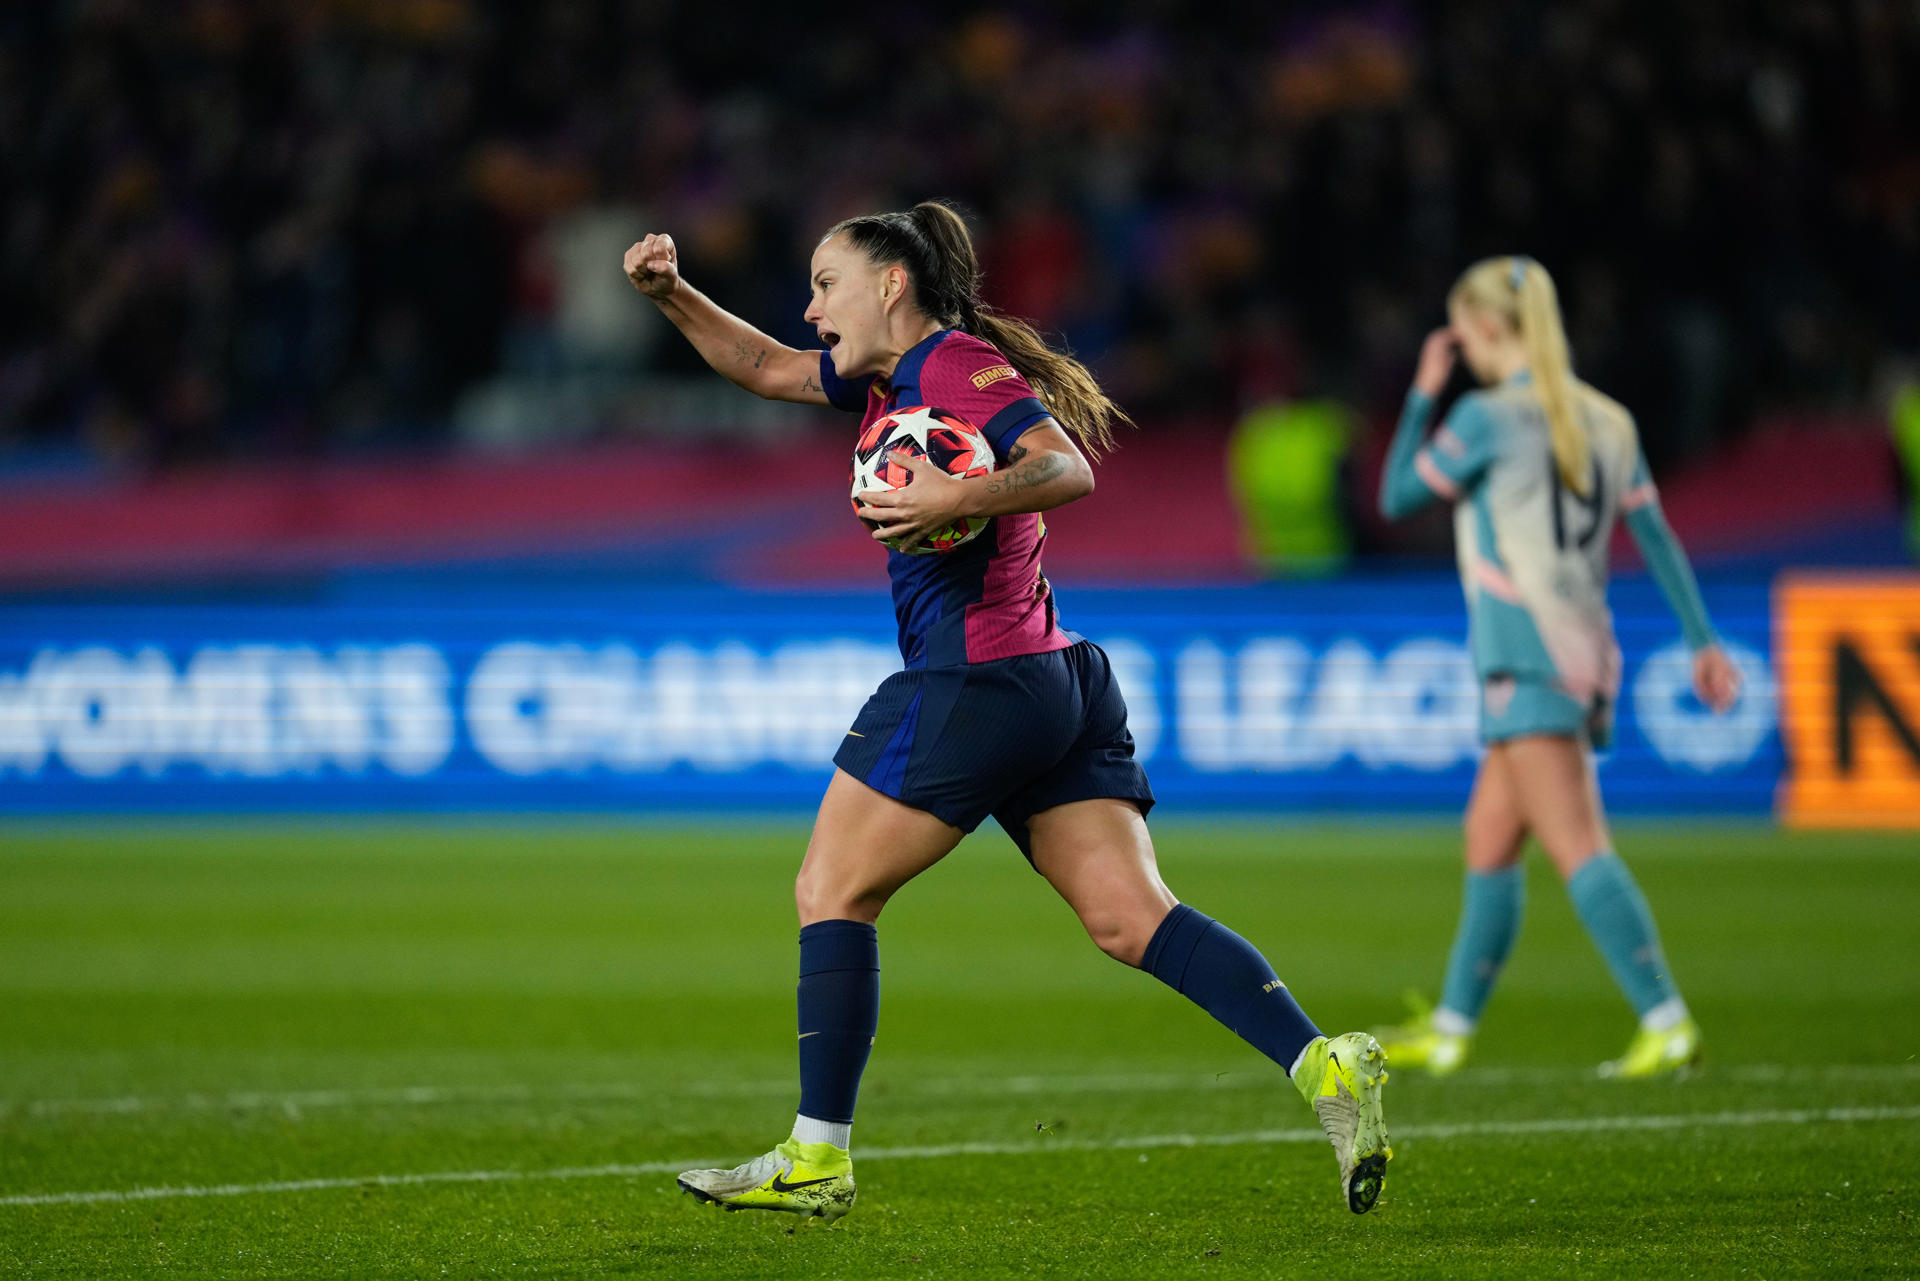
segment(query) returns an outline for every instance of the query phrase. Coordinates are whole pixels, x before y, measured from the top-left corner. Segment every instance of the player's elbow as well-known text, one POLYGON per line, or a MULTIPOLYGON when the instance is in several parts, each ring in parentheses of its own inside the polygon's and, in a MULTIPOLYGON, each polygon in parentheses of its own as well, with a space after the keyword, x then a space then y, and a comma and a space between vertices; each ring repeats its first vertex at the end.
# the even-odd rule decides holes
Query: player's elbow
POLYGON ((1063 503, 1077 501, 1092 494, 1096 486, 1095 476, 1092 468, 1085 458, 1077 454, 1070 455, 1070 462, 1066 475, 1063 479, 1063 503))
POLYGON ((1378 508, 1382 517, 1388 520, 1398 520, 1403 518, 1407 512, 1390 484, 1383 484, 1378 497, 1378 508))
POLYGON ((1410 484, 1398 483, 1395 477, 1390 474, 1383 478, 1379 494, 1378 504, 1381 515, 1387 520, 1399 520, 1411 515, 1433 496, 1417 478, 1410 484))

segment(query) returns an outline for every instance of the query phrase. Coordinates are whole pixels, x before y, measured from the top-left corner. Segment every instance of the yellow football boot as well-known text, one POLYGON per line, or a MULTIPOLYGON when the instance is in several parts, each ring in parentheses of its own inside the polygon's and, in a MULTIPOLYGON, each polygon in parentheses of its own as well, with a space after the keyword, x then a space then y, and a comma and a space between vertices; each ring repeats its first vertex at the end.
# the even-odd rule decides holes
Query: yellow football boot
POLYGON ((1658 1030, 1640 1027, 1623 1057, 1600 1064, 1599 1075, 1613 1079, 1645 1079, 1674 1074, 1698 1065, 1702 1058, 1701 1033, 1695 1021, 1689 1016, 1673 1026, 1658 1030))
POLYGON ((1391 1155, 1381 1101, 1382 1088, 1387 1080, 1386 1057, 1379 1043, 1367 1033, 1354 1032, 1331 1038, 1316 1038, 1306 1049, 1293 1083, 1312 1107, 1339 1160, 1342 1190, 1350 1211, 1364 1215, 1378 1200, 1391 1155))
POLYGON ((828 1143, 803 1143, 790 1138, 768 1153, 731 1170, 708 1169, 687 1171, 678 1176, 678 1186, 702 1201, 717 1204, 726 1210, 759 1209, 788 1212, 835 1222, 851 1210, 856 1194, 849 1152, 828 1143))
POLYGON ((1375 1028, 1371 1032, 1380 1042, 1390 1061, 1397 1067, 1422 1069, 1434 1076, 1444 1076, 1456 1071, 1464 1064, 1471 1041, 1470 1034, 1444 1032, 1435 1026, 1433 1008, 1415 994, 1409 993, 1406 1000, 1413 1015, 1403 1024, 1375 1028))

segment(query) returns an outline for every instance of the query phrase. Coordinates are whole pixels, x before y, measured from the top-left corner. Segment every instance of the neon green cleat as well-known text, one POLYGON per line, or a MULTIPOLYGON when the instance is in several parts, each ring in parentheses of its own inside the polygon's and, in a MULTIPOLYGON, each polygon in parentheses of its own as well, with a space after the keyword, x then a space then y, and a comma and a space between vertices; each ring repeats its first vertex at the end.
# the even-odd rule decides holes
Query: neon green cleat
POLYGON ((1342 1186, 1349 1210, 1363 1215, 1377 1203, 1391 1155, 1381 1101, 1382 1088, 1387 1080, 1386 1057, 1379 1043, 1369 1034, 1356 1032, 1332 1038, 1316 1038, 1307 1048, 1293 1082, 1313 1109, 1339 1160, 1342 1186))
POLYGON ((1390 1061, 1397 1067, 1420 1068, 1435 1076, 1443 1076, 1458 1070, 1465 1061, 1471 1038, 1468 1034, 1442 1032, 1435 1027, 1432 1007, 1415 993, 1408 993, 1407 1002, 1413 1014, 1404 1024, 1375 1028, 1372 1033, 1380 1042, 1390 1061))
POLYGON ((726 1210, 765 1209, 823 1218, 831 1224, 849 1212, 857 1195, 849 1152, 827 1143, 802 1143, 790 1138, 768 1153, 732 1170, 692 1170, 678 1175, 678 1186, 702 1201, 717 1204, 726 1210))
POLYGON ((1613 1079, 1643 1079, 1678 1073, 1699 1064, 1702 1058, 1701 1033, 1691 1016, 1673 1026, 1659 1031, 1641 1027, 1622 1058, 1602 1063, 1599 1068, 1600 1076, 1613 1079))

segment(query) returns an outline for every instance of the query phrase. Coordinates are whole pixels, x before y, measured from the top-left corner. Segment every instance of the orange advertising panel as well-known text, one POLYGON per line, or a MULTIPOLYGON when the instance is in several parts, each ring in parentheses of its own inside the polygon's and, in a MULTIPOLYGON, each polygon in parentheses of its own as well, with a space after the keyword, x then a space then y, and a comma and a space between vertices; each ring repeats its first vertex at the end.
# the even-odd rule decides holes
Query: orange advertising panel
POLYGON ((1775 586, 1775 641, 1782 735, 1789 764, 1778 797, 1782 820, 1793 827, 1920 827, 1920 574, 1867 576, 1788 575, 1775 586))

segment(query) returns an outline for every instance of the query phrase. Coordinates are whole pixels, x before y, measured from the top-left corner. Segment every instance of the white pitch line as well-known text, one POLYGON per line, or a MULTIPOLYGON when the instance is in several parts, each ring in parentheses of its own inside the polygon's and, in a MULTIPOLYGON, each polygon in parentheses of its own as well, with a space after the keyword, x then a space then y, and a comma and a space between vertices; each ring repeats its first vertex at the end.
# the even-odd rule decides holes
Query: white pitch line
MULTIPOLYGON (((160 1097, 131 1096, 0 1101, 0 1119, 14 1112, 38 1117, 71 1114, 126 1115, 157 1111, 283 1111, 295 1114, 309 1109, 519 1102, 612 1102, 674 1098, 780 1096, 796 1089, 793 1077, 757 1081, 663 1084, 640 1082, 568 1083, 552 1085, 424 1086, 316 1089, 284 1092, 252 1091, 160 1097)), ((883 1077, 868 1080, 867 1092, 912 1097, 949 1097, 1272 1089, 1277 1078, 1257 1070, 1213 1074, 1165 1073, 1037 1075, 889 1080, 883 1077)), ((1712 1079, 1761 1084, 1817 1080, 1901 1080, 1920 1077, 1920 1061, 1907 1063, 1790 1065, 1749 1064, 1707 1069, 1712 1079)), ((1447 1086, 1483 1087, 1574 1084, 1599 1080, 1590 1068, 1469 1068, 1438 1083, 1447 1086)))
MULTIPOLYGON (((224 1197, 374 1187, 567 1180, 664 1174, 712 1164, 711 1159, 530 1170, 473 1170, 310 1179, 255 1183, 0 1195, 0 1207, 119 1203, 169 1199, 224 1197)), ((1403 1140, 1575 1133, 1617 1132, 1920 1120, 1920 1106, 1907 1107, 1782 1110, 1473 1122, 1408 1127, 1397 1134, 1403 1140)), ((1063 1152, 1127 1151, 1325 1142, 1321 1130, 1304 1128, 1215 1134, 1162 1134, 1113 1139, 1059 1139, 1042 1144, 981 1142, 861 1149, 862 1161, 937 1159, 958 1156, 1024 1156, 1063 1152)))

